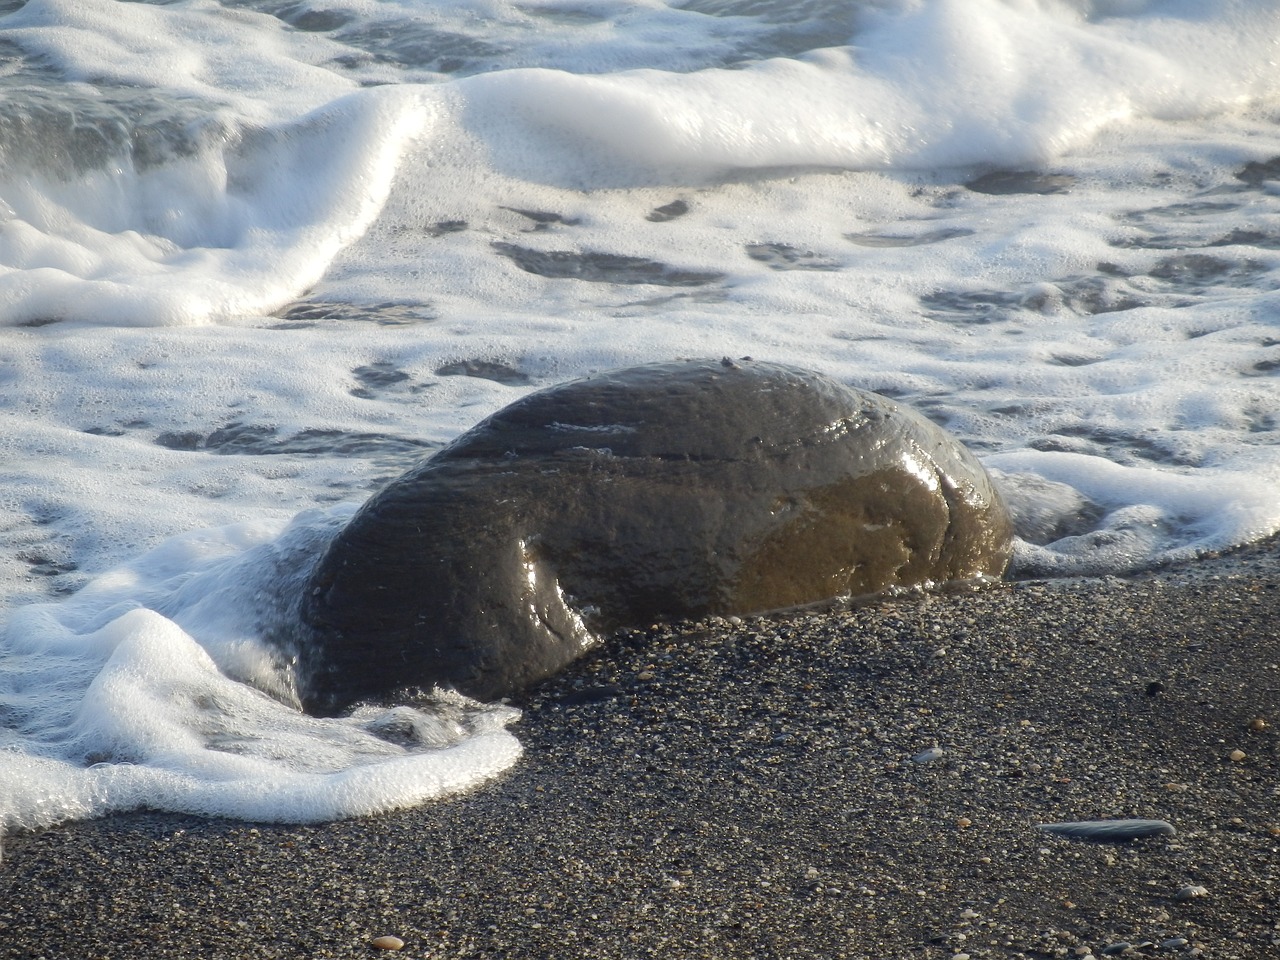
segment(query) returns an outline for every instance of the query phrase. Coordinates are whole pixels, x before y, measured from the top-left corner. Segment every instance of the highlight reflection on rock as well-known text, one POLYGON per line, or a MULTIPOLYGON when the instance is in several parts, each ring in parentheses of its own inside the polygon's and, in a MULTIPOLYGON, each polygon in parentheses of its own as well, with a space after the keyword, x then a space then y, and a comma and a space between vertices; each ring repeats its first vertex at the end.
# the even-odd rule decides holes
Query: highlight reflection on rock
POLYGON ((615 629, 662 620, 759 612, 912 584, 1002 574, 1009 558, 1012 534, 1008 514, 979 462, 924 418, 883 399, 804 370, 759 361, 698 361, 646 365, 560 385, 527 396, 492 416, 373 496, 334 541, 308 584, 301 608, 309 631, 299 654, 307 708, 324 712, 407 687, 440 684, 484 700, 507 695, 550 676, 615 629))

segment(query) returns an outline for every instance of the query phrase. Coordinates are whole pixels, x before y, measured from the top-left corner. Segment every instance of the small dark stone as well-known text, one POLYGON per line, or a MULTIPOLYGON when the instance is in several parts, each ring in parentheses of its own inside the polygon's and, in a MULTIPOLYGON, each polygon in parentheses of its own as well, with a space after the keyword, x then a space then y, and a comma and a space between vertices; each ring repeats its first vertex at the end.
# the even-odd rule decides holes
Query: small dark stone
POLYGON ((1166 690, 1165 684, 1160 681, 1151 681, 1146 688, 1146 694, 1149 696, 1156 696, 1162 693, 1166 690))
POLYGON ((1133 819, 1116 819, 1074 822, 1046 823, 1037 825, 1039 830, 1069 839, 1116 843, 1157 836, 1171 836, 1177 834, 1173 824, 1163 820, 1133 819))

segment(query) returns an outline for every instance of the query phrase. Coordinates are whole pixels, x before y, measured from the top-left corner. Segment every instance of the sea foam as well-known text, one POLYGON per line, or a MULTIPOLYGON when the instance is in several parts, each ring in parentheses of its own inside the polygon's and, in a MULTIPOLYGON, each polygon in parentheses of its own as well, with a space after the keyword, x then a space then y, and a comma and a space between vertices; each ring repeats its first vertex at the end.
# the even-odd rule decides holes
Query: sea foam
POLYGON ((1271 0, 804 0, 523 0, 115 3, 110 0, 31 0, 0 16, 0 732, 0 823, 13 830, 140 807, 266 819, 306 820, 368 813, 467 788, 515 762, 510 710, 439 698, 322 721, 296 711, 289 662, 273 644, 310 558, 367 494, 493 411, 539 386, 614 367, 684 356, 751 356, 815 369, 918 409, 967 443, 993 471, 1019 522, 1016 575, 1122 573, 1256 540, 1279 530, 1280 80, 1273 66, 1280 16, 1271 0))
POLYGON ((288 660, 261 640, 278 599, 272 585, 289 578, 291 558, 311 556, 347 510, 335 515, 304 514, 282 533, 268 525, 243 526, 174 538, 130 564, 103 576, 62 604, 26 606, 12 615, 0 636, 0 739, 0 828, 31 830, 64 820, 141 809, 292 822, 326 820, 396 809, 466 789, 495 775, 518 759, 520 746, 504 727, 518 715, 514 709, 475 704, 453 694, 426 695, 417 706, 363 707, 340 719, 311 718, 298 711, 288 660))

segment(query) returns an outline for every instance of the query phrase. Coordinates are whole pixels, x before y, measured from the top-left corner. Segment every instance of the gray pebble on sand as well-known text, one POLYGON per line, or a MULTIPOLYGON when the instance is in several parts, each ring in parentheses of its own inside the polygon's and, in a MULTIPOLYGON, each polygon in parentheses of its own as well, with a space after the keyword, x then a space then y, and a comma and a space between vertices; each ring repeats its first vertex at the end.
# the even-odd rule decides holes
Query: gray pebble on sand
POLYGON ((1155 836, 1173 836, 1177 831, 1169 821, 1145 819, 1118 819, 1072 822, 1048 823, 1038 824, 1038 830, 1066 838, 1100 842, 1123 842, 1155 836))

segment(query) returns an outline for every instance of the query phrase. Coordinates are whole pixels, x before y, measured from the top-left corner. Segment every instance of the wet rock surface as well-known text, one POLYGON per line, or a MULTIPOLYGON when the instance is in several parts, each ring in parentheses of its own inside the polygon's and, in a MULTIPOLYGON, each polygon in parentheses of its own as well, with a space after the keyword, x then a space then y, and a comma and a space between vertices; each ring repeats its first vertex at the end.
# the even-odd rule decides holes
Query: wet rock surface
POLYGON ((333 542, 304 593, 301 616, 312 632, 299 640, 308 709, 328 711, 404 688, 444 684, 484 700, 507 695, 556 673, 612 630, 680 619, 754 613, 915 584, 1000 575, 1009 559, 1012 524, 978 461, 929 421, 876 395, 854 390, 814 373, 768 363, 724 360, 657 364, 611 373, 533 393, 489 418, 374 496, 333 542))

